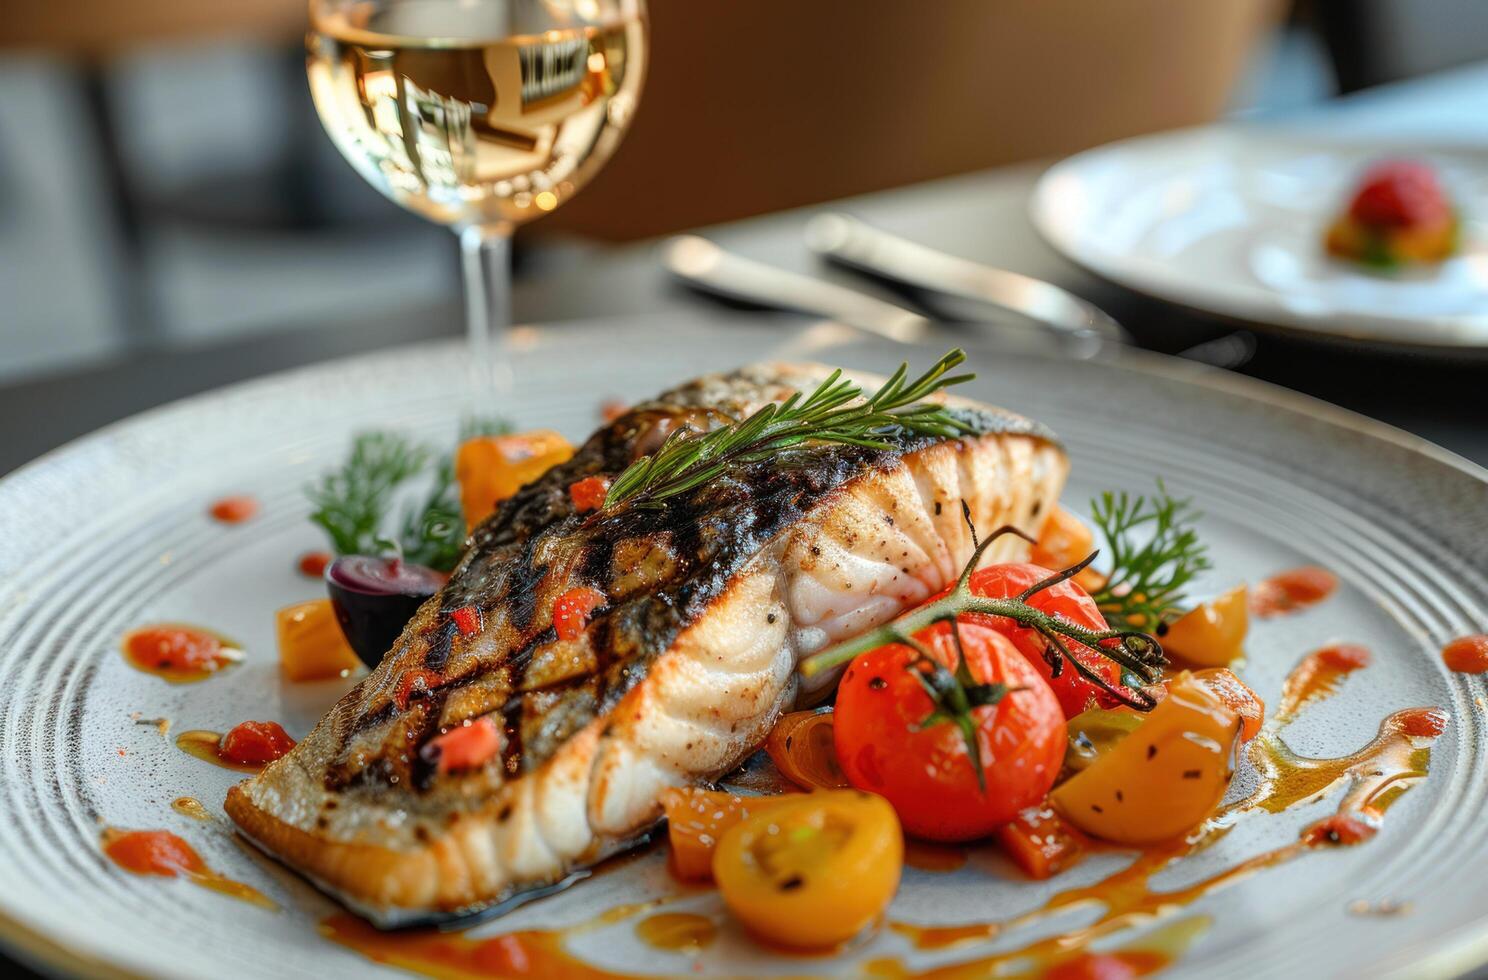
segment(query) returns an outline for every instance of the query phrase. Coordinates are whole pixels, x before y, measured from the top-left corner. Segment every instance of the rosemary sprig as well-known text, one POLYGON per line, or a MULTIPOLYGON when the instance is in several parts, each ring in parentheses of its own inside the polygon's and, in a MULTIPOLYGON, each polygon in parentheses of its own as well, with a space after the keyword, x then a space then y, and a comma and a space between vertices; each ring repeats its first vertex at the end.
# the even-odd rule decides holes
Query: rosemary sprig
POLYGON ((1093 560, 1094 555, 1029 587, 1018 596, 1003 599, 980 596, 971 591, 970 578, 989 546, 1003 534, 1011 533, 1026 537, 1020 530, 1004 526, 978 544, 954 588, 942 598, 919 607, 893 621, 806 658, 797 668, 807 679, 848 662, 860 654, 888 644, 907 643, 917 633, 939 622, 955 622, 960 615, 973 614, 1007 617, 1041 634, 1050 643, 1045 654, 1052 676, 1058 677, 1067 665, 1111 697, 1139 710, 1150 710, 1157 701, 1141 687, 1157 683, 1167 661, 1157 640, 1151 634, 1120 625, 1101 631, 1088 629, 1028 605, 1028 598, 1074 576, 1093 560), (1124 688, 1113 687, 1105 678, 1072 655, 1066 641, 1075 641, 1120 666, 1124 688))
POLYGON ((974 375, 945 376, 966 358, 965 352, 954 348, 917 379, 907 381, 908 364, 903 364, 877 392, 865 398, 860 387, 835 371, 808 396, 797 391, 783 402, 769 404, 743 420, 700 435, 680 428, 656 452, 631 464, 612 484, 605 501, 605 508, 627 503, 637 507, 663 507, 666 500, 714 480, 734 465, 762 462, 787 449, 808 442, 827 442, 881 449, 889 448, 888 437, 902 431, 952 438, 970 432, 970 427, 942 406, 923 401, 940 390, 972 379, 974 375))
POLYGON ((1191 501, 1173 499, 1159 480, 1156 494, 1151 497, 1106 492, 1092 502, 1092 516, 1105 541, 1112 565, 1103 586, 1091 595, 1111 625, 1157 632, 1168 615, 1178 609, 1184 600, 1183 591, 1196 575, 1211 567, 1206 547, 1192 525, 1199 515, 1192 511, 1191 501))

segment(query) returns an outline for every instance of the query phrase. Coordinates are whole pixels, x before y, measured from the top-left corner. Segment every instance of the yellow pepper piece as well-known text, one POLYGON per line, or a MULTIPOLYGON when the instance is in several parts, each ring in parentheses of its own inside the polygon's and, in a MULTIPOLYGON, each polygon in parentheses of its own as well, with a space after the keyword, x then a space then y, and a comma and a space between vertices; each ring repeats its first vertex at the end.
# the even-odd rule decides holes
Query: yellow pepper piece
POLYGON ((1212 813, 1224 795, 1232 774, 1236 743, 1242 725, 1235 709, 1186 671, 1173 680, 1168 695, 1133 732, 1106 751, 1088 767, 1053 790, 1050 799, 1069 822, 1090 835, 1121 844, 1146 844, 1175 838, 1195 828, 1212 813))

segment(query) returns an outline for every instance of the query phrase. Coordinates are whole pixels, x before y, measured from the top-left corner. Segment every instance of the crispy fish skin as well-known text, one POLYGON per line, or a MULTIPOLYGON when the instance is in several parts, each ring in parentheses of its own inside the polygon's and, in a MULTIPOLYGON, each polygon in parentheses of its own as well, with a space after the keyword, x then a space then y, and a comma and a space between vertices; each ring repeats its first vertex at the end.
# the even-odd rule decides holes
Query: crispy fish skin
MULTIPOLYGON (((707 430, 819 382, 828 371, 820 366, 769 364, 700 379, 633 410, 593 436, 572 459, 526 487, 480 527, 444 592, 424 605, 377 668, 341 700, 293 751, 229 792, 226 810, 247 836, 379 926, 396 927, 466 915, 545 887, 634 844, 660 820, 659 794, 667 787, 708 783, 730 770, 760 744, 780 714, 826 693, 801 688, 794 666, 806 655, 892 618, 950 583, 974 548, 961 503, 982 531, 1010 524, 1033 534, 1058 498, 1068 469, 1065 454, 1048 431, 1021 417, 952 397, 946 401, 976 431, 961 439, 901 436, 892 451, 815 443, 736 471, 654 509, 627 507, 576 515, 566 487, 589 474, 616 474, 679 425, 707 430), (500 757, 470 771, 439 773, 432 738, 482 715, 495 719, 505 734, 500 757), (597 589, 607 597, 578 639, 559 640, 551 622, 554 600, 576 586, 597 589), (464 636, 448 614, 471 605, 480 611, 481 629, 464 636)), ((1020 558, 1027 546, 1010 535, 993 544, 988 561, 1020 558)), ((869 391, 879 379, 854 376, 869 391)))

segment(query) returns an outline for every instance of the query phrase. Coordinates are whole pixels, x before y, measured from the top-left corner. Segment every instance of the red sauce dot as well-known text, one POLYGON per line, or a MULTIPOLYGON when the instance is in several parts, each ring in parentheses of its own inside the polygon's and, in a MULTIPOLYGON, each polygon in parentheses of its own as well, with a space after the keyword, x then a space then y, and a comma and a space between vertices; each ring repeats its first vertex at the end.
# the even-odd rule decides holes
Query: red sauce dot
POLYGON ((1488 672, 1488 635, 1479 634, 1461 637, 1446 644, 1442 651, 1442 658, 1449 669, 1456 672, 1474 674, 1488 672))
POLYGON ((334 558, 330 553, 323 551, 310 551, 302 554, 297 561, 297 568, 300 573, 310 578, 319 578, 323 576, 326 568, 334 558))
POLYGON ((249 520, 258 513, 259 503, 255 498, 244 495, 223 497, 210 506, 209 513, 215 519, 223 523, 234 524, 249 520))
POLYGON ((226 761, 241 765, 263 765, 276 760, 289 752, 296 743, 277 722, 246 721, 234 727, 221 739, 218 750, 220 756, 226 761))
POLYGON ((199 854, 184 840, 171 832, 161 830, 141 831, 125 831, 109 830, 104 834, 103 851, 115 864, 135 874, 175 877, 181 874, 201 874, 207 869, 199 854))
POLYGON ((1051 967, 1043 974, 1044 980, 1128 980, 1153 971, 1154 967, 1160 969, 1163 964, 1159 963, 1151 965, 1137 962, 1141 954, 1115 953, 1085 953, 1051 967))
POLYGON ((1367 648, 1353 644, 1339 644, 1317 650, 1315 655, 1319 661, 1342 672, 1348 672, 1368 667, 1371 661, 1371 654, 1367 648))
POLYGON ((1337 590, 1338 578, 1328 570, 1315 566, 1305 566, 1280 573, 1257 584, 1251 594, 1250 604, 1252 612, 1262 618, 1298 611, 1322 601, 1337 590))
POLYGON ((1416 708, 1398 712, 1394 717, 1400 731, 1407 735, 1417 737, 1437 737, 1444 732, 1449 722, 1449 717, 1446 712, 1436 708, 1416 708))
POLYGON ((1303 833, 1303 842, 1310 846, 1326 846, 1330 845, 1351 846, 1367 841, 1377 833, 1377 829, 1374 825, 1354 816, 1346 814, 1336 814, 1314 824, 1303 833))
POLYGON ((239 658, 237 651, 230 649, 221 637, 200 628, 174 624, 160 624, 138 628, 125 635, 122 645, 126 659, 136 668, 174 680, 200 680, 227 666, 239 658))

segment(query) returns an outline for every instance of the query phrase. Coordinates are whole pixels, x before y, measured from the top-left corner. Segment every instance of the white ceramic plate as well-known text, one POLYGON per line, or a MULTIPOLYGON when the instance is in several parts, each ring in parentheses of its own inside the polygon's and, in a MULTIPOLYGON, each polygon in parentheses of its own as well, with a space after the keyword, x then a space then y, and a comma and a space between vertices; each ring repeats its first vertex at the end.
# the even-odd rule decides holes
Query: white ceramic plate
POLYGON ((1127 140, 1084 152, 1054 165, 1040 180, 1031 203, 1033 221, 1044 236, 1073 261, 1125 287, 1191 308, 1259 325, 1296 329, 1320 336, 1417 347, 1488 348, 1488 149, 1320 139, 1307 133, 1250 126, 1217 126, 1127 140), (1379 275, 1327 256, 1322 247, 1323 232, 1348 199, 1364 166, 1385 156, 1424 159, 1436 167, 1458 205, 1464 220, 1462 253, 1436 267, 1379 275))
MULTIPOLYGON (((176 731, 271 718, 302 735, 346 684, 287 685, 276 671, 272 610, 320 591, 292 569, 295 555, 322 542, 306 520, 302 486, 340 457, 355 430, 392 425, 441 440, 454 431, 463 351, 433 344, 309 368, 181 402, 114 426, 52 454, 0 483, 0 938, 21 955, 58 970, 98 974, 359 977, 387 970, 319 936, 316 924, 335 907, 299 879, 239 844, 218 808, 235 775, 187 756, 131 714, 170 719, 176 731), (130 876, 103 859, 98 839, 101 826, 168 828, 188 838, 218 871, 254 885, 281 905, 274 913, 176 881, 130 876), (247 663, 199 685, 173 686, 126 666, 116 646, 126 629, 160 619, 204 623, 244 642, 247 663), (256 494, 265 509, 249 524, 225 527, 206 518, 206 503, 226 493, 256 494), (205 824, 175 814, 169 801, 195 795, 217 815, 205 824)), ((1134 355, 1115 363, 1066 363, 1029 355, 974 353, 974 394, 1044 419, 1066 438, 1075 466, 1069 502, 1104 488, 1149 489, 1155 476, 1198 502, 1217 565, 1204 590, 1314 560, 1335 569, 1345 582, 1339 596, 1305 615, 1257 624, 1245 673, 1269 702, 1302 653, 1330 640, 1358 640, 1375 649, 1377 663, 1289 731, 1294 747, 1312 754, 1341 754, 1365 743, 1388 711, 1412 705, 1442 705, 1455 720, 1435 751, 1430 778, 1393 808, 1381 837, 1359 848, 1315 854, 1239 882, 1160 923, 1213 919, 1177 968, 1202 977, 1451 972, 1488 952, 1488 778, 1480 680, 1447 673, 1435 652, 1447 638, 1488 628, 1488 488, 1484 472, 1412 438, 1295 396, 1172 361, 1134 355), (1350 901, 1412 901, 1414 914, 1383 919, 1349 915, 1350 901)), ((644 396, 696 373, 778 353, 781 336, 751 322, 728 330, 654 319, 526 331, 509 413, 520 426, 553 426, 576 438, 591 430, 602 398, 644 396)), ((656 852, 479 928, 478 935, 575 923, 621 903, 681 894, 673 906, 725 921, 720 940, 697 955, 658 953, 637 941, 632 918, 573 937, 573 953, 607 967, 645 975, 853 973, 872 957, 902 958, 915 968, 985 956, 988 944, 918 954, 889 930, 833 960, 770 955, 728 925, 713 892, 681 892, 656 852)), ((909 922, 948 924, 1007 918, 1113 869, 1113 858, 1090 862, 1047 884, 1027 883, 991 850, 954 874, 909 870, 890 916, 909 922)), ((1216 845, 1158 879, 1164 885, 1194 880, 1289 839, 1332 805, 1327 802, 1244 822, 1216 845)), ((883 370, 907 355, 923 363, 940 351, 860 341, 816 351, 817 358, 883 370)), ((1087 909, 1004 935, 992 948, 1011 948, 1090 919, 1087 909)))

